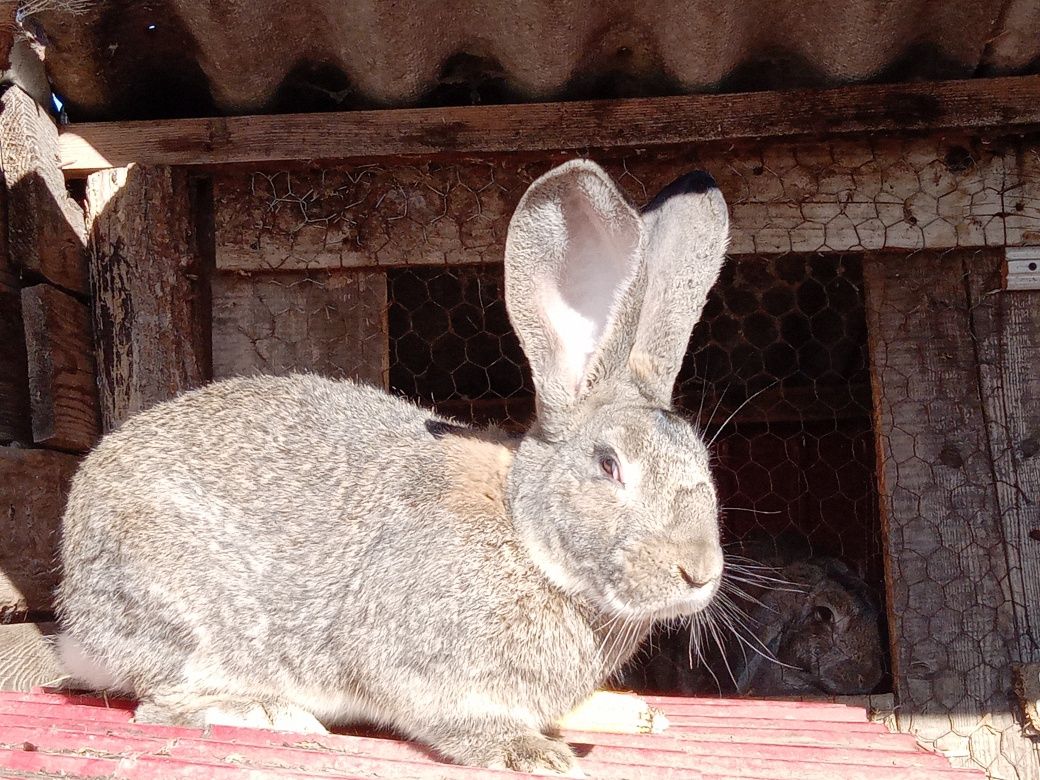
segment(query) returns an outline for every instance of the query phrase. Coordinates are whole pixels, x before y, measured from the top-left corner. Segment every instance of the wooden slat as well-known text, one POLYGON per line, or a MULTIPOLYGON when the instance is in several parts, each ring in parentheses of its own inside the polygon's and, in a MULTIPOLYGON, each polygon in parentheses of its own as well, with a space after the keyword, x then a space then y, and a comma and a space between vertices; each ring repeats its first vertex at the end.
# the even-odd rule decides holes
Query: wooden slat
POLYGON ((0 444, 16 441, 27 442, 31 440, 29 394, 25 343, 21 313, 20 293, 17 288, 12 288, 0 283, 0 444))
POLYGON ((1029 76, 915 84, 853 86, 828 90, 705 95, 584 102, 348 112, 85 124, 67 128, 61 138, 62 167, 71 172, 85 172, 132 163, 187 165, 322 159, 364 158, 490 152, 535 152, 703 143, 709 141, 844 133, 998 127, 1012 129, 1040 124, 1040 78, 1029 76))
POLYGON ((202 383, 209 377, 208 287, 205 277, 205 247, 201 247, 188 176, 182 169, 133 167, 92 174, 87 183, 87 198, 91 232, 91 271, 94 296, 92 311, 96 343, 103 431, 109 431, 133 413, 202 383))
POLYGON ((84 219, 81 207, 67 195, 63 174, 59 168, 58 135, 57 128, 45 111, 20 89, 13 87, 4 92, 0 100, 0 164, 3 170, 7 197, 9 249, 13 265, 72 291, 87 292, 87 280, 84 219))
POLYGON ((59 528, 68 484, 79 460, 75 456, 51 451, 0 447, 0 546, 0 624, 23 619, 30 614, 50 611, 53 592, 59 577, 56 559, 59 528))
MULTIPOLYGON (((126 701, 93 701, 32 694, 0 695, 0 743, 18 746, 30 741, 42 763, 28 763, 15 751, 0 755, 0 767, 30 772, 118 774, 117 766, 98 767, 59 763, 47 759, 99 755, 111 762, 132 761, 134 777, 268 777, 267 771, 302 771, 310 776, 392 778, 449 778, 487 780, 505 776, 499 771, 437 762, 422 746, 377 735, 293 735, 262 730, 212 726, 208 731, 133 723, 126 701)), ((701 712, 710 725, 674 726, 662 734, 622 734, 566 731, 563 737, 580 749, 579 764, 589 778, 624 780, 632 778, 764 778, 790 780, 833 777, 872 780, 882 771, 902 780, 935 780, 941 778, 980 777, 982 773, 955 771, 941 757, 906 745, 905 736, 886 733, 881 726, 864 722, 864 710, 761 701, 748 705, 724 701, 673 699, 655 703, 673 723, 684 718, 683 712, 701 712)), ((532 775, 512 773, 509 777, 526 778, 532 775)))
POLYGON ((219 274, 213 277, 213 373, 215 378, 256 373, 283 374, 298 371, 337 377, 352 377, 386 388, 389 366, 389 337, 387 324, 386 279, 384 272, 292 273, 282 274, 219 274))
POLYGON ((50 447, 80 452, 88 450, 96 441, 100 433, 98 395, 90 313, 87 306, 69 295, 47 284, 40 284, 23 289, 21 294, 32 410, 33 439, 36 443, 50 447))
MULTIPOLYGON (((723 148, 710 147, 637 154, 614 151, 596 156, 635 203, 644 203, 678 175, 697 167, 713 172, 732 212, 730 251, 732 255, 999 246, 1040 243, 1040 171, 1031 164, 1036 149, 1021 140, 984 144, 965 136, 947 135, 927 138, 840 138, 827 141, 782 140, 723 148)), ((511 213, 530 182, 554 162, 500 157, 449 162, 337 164, 261 170, 225 169, 214 180, 216 265, 223 270, 295 270, 500 262, 511 213)))
POLYGON ((1000 522, 1008 563, 1008 578, 1015 618, 1017 650, 1015 661, 1040 663, 1040 508, 1040 334, 1040 291, 1002 291, 1001 276, 1002 258, 999 253, 980 255, 964 270, 971 284, 971 305, 973 332, 977 350, 982 403, 988 429, 1000 522))
POLYGON ((925 254, 867 258, 864 265, 879 461, 889 585, 888 609, 900 727, 947 754, 957 765, 985 767, 995 778, 1040 778, 1040 764, 1035 747, 1022 737, 1007 702, 1015 627, 1010 595, 1004 589, 1008 573, 976 366, 967 282, 961 256, 925 254))

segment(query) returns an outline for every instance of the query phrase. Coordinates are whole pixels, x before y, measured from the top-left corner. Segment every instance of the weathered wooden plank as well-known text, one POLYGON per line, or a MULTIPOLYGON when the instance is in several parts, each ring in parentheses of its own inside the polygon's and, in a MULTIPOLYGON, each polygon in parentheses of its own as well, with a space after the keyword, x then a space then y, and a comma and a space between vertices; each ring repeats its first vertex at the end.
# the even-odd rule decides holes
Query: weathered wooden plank
POLYGON ((51 608, 52 594, 59 577, 56 555, 60 523, 69 482, 78 463, 77 456, 46 450, 32 450, 0 446, 0 539, 4 540, 0 547, 0 623, 15 622, 35 613, 47 613, 51 608))
POLYGON ((88 450, 96 441, 100 433, 98 393, 89 307, 46 283, 23 288, 21 295, 26 344, 34 442, 45 446, 80 452, 88 450))
POLYGON ((3 170, 7 195, 9 251, 14 265, 74 292, 87 292, 87 280, 84 219, 81 207, 68 196, 59 163, 57 128, 45 111, 16 86, 6 90, 0 98, 0 166, 3 170))
POLYGON ((0 283, 0 445, 14 441, 28 442, 31 438, 29 392, 25 344, 21 313, 20 295, 18 290, 0 283))
POLYGON ((1040 778, 1040 759, 1033 745, 1023 738, 1007 704, 1015 626, 1010 594, 1005 590, 1008 574, 983 410, 980 399, 968 293, 961 257, 924 254, 886 257, 870 256, 864 264, 871 357, 889 585, 888 608, 900 727, 947 754, 957 765, 985 767, 994 778, 1040 778))
POLYGON ((0 625, 0 690, 28 692, 35 687, 60 684, 67 678, 59 662, 53 646, 53 638, 59 628, 53 623, 23 623, 11 625, 0 625))
POLYGON ((213 277, 213 377, 261 373, 284 374, 296 371, 313 372, 336 377, 352 377, 386 388, 389 365, 389 336, 387 323, 386 280, 383 272, 356 272, 262 274, 258 275, 219 274, 213 277))
POLYGON ((103 431, 111 430, 131 414, 204 382, 209 376, 208 286, 205 279, 205 248, 200 246, 189 178, 182 169, 133 167, 92 174, 86 185, 91 247, 90 273, 94 297, 92 307, 98 369, 103 431))
POLYGON ((965 273, 970 282, 973 335, 977 351, 982 404, 992 452, 997 501, 1008 563, 1008 578, 1015 618, 1017 650, 1015 661, 1040 663, 1040 318, 1040 291, 1002 291, 1001 274, 1003 259, 1000 253, 984 253, 965 260, 965 273))
POLYGON ((6 177, 1 166, 0 168, 0 285, 11 287, 17 286, 18 272, 11 258, 8 239, 8 218, 6 177))
POLYGON ((379 157, 496 152, 536 152, 686 144, 754 138, 867 132, 999 127, 1009 129, 1040 124, 1040 78, 1031 76, 921 84, 861 85, 825 90, 684 96, 605 101, 415 109, 84 124, 68 128, 61 137, 62 166, 68 171, 86 172, 133 163, 185 165, 379 157))
MULTIPOLYGON (((713 172, 731 208, 731 255, 998 246, 1040 242, 1040 172, 1026 164, 1035 149, 1020 142, 983 143, 963 136, 939 138, 834 139, 830 141, 787 141, 621 155, 615 152, 597 156, 635 203, 643 203, 679 174, 698 167, 713 172)), ((226 169, 214 176, 216 265, 225 270, 302 269, 500 262, 510 216, 528 184, 558 159, 524 160, 501 156, 447 163, 338 165, 256 170, 226 169)))

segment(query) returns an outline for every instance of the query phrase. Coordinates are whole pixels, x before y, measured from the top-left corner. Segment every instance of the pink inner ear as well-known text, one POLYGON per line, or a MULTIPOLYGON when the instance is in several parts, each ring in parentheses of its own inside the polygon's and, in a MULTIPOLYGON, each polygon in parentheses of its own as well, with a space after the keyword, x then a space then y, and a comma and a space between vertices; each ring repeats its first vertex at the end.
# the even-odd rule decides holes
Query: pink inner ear
POLYGON ((589 181, 581 192, 568 192, 561 204, 567 235, 564 262, 555 286, 548 286, 544 291, 540 303, 559 345, 558 368, 564 375, 568 387, 577 392, 588 369, 589 362, 598 348, 634 272, 639 235, 637 219, 617 202, 617 196, 597 181, 589 181))

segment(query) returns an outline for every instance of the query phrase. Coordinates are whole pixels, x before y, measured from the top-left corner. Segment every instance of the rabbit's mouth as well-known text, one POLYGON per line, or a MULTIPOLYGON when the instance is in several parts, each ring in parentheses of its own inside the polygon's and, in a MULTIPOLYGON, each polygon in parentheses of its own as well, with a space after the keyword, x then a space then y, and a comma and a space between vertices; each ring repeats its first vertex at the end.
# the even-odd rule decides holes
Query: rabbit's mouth
POLYGON ((667 589, 672 592, 665 596, 626 598, 618 593, 608 592, 604 600, 610 611, 626 618, 656 621, 664 621, 691 616, 699 613, 708 608, 718 591, 721 581, 720 576, 703 583, 689 584, 681 591, 676 593, 673 587, 667 589))
POLYGON ((689 591, 662 608, 658 609, 654 615, 654 620, 667 620, 694 615, 703 611, 708 608, 719 589, 721 578, 717 577, 705 583, 695 585, 689 591))

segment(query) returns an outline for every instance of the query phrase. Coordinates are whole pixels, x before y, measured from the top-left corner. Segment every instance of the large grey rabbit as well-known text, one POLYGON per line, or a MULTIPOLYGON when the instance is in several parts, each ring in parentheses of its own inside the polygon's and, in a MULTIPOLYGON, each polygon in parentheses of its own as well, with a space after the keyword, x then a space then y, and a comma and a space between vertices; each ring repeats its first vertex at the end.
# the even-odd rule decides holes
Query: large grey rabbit
POLYGON ((634 652, 654 621, 702 611, 718 589, 723 567, 709 454, 698 432, 671 410, 671 392, 692 330, 723 262, 729 224, 724 199, 707 173, 691 173, 671 184, 640 215, 596 164, 577 159, 548 172, 529 187, 511 220, 504 254, 508 312, 532 368, 538 419, 523 438, 465 428, 371 387, 310 376, 238 378, 213 384, 141 413, 104 439, 75 476, 65 516, 59 607, 63 661, 77 679, 139 696, 139 722, 258 724, 300 731, 358 719, 387 725, 459 763, 532 771, 576 772, 573 753, 552 731, 555 721, 588 696, 634 652))

